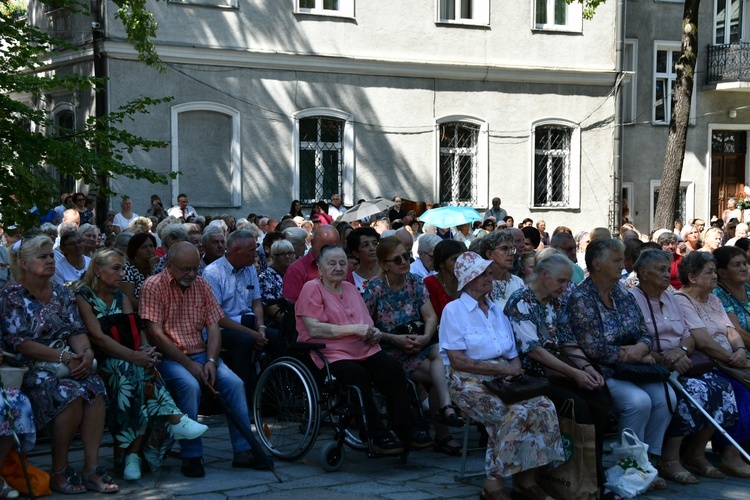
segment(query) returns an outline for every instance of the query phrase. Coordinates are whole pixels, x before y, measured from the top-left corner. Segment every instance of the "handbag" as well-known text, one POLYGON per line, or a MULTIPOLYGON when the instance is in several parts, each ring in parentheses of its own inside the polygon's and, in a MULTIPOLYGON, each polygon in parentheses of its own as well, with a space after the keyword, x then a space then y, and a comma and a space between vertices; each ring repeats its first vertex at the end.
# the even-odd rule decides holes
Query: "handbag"
POLYGON ((742 368, 737 368, 732 366, 725 362, 721 361, 717 361, 718 368, 725 373, 744 385, 748 389, 750 389, 750 369, 742 368))
POLYGON ((622 363, 615 363, 612 367, 614 372, 613 377, 620 380, 636 383, 643 383, 666 382, 669 378, 671 373, 668 367, 658 364, 622 363))
MULTIPOLYGON (((103 333, 107 335, 123 346, 135 351, 139 350, 142 344, 140 333, 143 328, 142 322, 140 316, 134 313, 128 314, 120 313, 99 318, 99 322, 103 333)), ((104 353, 103 357, 108 357, 104 353)))
POLYGON ((399 326, 395 327, 392 333, 396 335, 423 335, 425 332, 425 323, 420 320, 415 320, 399 326))
POLYGON ((658 472, 648 459, 648 445, 640 441, 634 431, 626 428, 622 433, 620 442, 611 443, 612 455, 617 464, 605 471, 606 481, 605 486, 623 498, 632 498, 645 492, 657 476, 658 472))
POLYGON ((692 365, 690 369, 682 375, 684 376, 693 378, 701 376, 711 371, 716 367, 716 363, 712 358, 702 351, 694 349, 692 353, 689 355, 692 365))
POLYGON ((557 468, 541 468, 539 479, 544 490, 563 500, 596 500, 599 491, 596 473, 596 431, 594 425, 580 424, 575 421, 574 400, 567 400, 560 409, 558 413, 560 432, 564 450, 565 463, 557 468))
MULTIPOLYGON (((45 362, 35 362, 34 364, 37 370, 41 371, 45 371, 56 378, 70 378, 70 369, 67 363, 57 362, 43 361, 45 362)), ((63 353, 68 352, 72 355, 74 355, 66 341, 62 339, 55 339, 48 344, 48 347, 55 349, 62 349, 63 353)))
POLYGON ((535 377, 524 374, 520 374, 508 380, 504 377, 497 377, 488 381, 483 381, 484 386, 490 391, 496 395, 507 405, 545 395, 549 393, 550 383, 548 379, 541 377, 535 377))

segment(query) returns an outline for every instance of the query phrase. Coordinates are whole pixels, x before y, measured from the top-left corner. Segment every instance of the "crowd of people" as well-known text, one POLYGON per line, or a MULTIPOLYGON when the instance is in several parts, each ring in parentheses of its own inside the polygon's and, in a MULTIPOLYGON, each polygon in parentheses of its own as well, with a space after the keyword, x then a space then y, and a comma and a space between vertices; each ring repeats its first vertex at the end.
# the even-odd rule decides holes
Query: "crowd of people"
MULTIPOLYGON (((483 425, 487 440, 485 498, 509 498, 502 481, 512 475, 514 497, 550 499, 539 473, 564 461, 558 411, 572 402, 576 422, 595 426, 597 499, 620 498, 606 487, 602 461, 604 434, 615 418, 619 430, 630 428, 646 443, 659 474, 651 487, 666 488, 665 479, 684 484, 699 483, 699 477, 750 476, 750 467, 714 426, 716 421, 739 443, 750 442, 750 390, 736 374, 750 368, 750 290, 748 267, 750 244, 741 211, 731 209, 707 228, 701 219, 645 235, 627 223, 615 234, 602 227, 576 233, 562 225, 548 233, 545 221, 522 220, 517 226, 496 197, 482 219, 446 229, 421 223, 416 212, 403 210, 399 196, 385 212, 345 223, 341 195, 316 203, 306 216, 298 199, 280 220, 262 214, 207 216, 199 215, 184 193, 169 210, 155 194, 143 218, 135 213, 128 197, 98 225, 85 195, 63 195, 61 206, 34 231, 5 230, 0 258, 7 254, 11 271, 0 275, 1 347, 8 356, 29 369, 20 388, 8 388, 0 404, 12 406, 13 425, 0 425, 0 460, 8 452, 12 428, 21 433, 23 447, 32 448, 36 429, 48 428, 52 442, 51 488, 60 493, 117 492, 119 484, 99 463, 99 449, 105 428, 114 436, 114 469, 128 482, 158 468, 177 441, 185 477, 205 476, 198 408, 204 385, 218 388, 237 417, 248 426, 259 370, 285 353, 284 325, 294 324, 299 342, 321 342, 333 376, 361 389, 367 425, 357 426, 376 454, 391 455, 425 447, 452 456, 460 455, 462 444, 451 431, 470 420, 483 425), (663 365, 678 372, 683 387, 714 419, 710 421, 683 396, 661 382, 625 380, 620 373, 621 364, 663 365), (506 404, 483 383, 499 378, 511 384, 521 374, 550 378, 552 389, 545 395, 506 404), (411 411, 407 379, 419 387, 432 427, 426 430, 411 411), (69 465, 68 450, 77 431, 84 445, 84 461, 81 473, 69 465), (389 415, 385 423, 373 399, 373 386, 383 394, 389 415), (704 451, 709 440, 722 457, 718 468, 709 462, 704 451), (716 364, 699 368, 698 355, 716 364)), ((230 419, 228 426, 234 467, 263 469, 269 466, 230 419)), ((19 494, 3 483, 0 496, 13 498, 19 494)), ((323 367, 322 360, 311 353, 311 366, 323 367)))

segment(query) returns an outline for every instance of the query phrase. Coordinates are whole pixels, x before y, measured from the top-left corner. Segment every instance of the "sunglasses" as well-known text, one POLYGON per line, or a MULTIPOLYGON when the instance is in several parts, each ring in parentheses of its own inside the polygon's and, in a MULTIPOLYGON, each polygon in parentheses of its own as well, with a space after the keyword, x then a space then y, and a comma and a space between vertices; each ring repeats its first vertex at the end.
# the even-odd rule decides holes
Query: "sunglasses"
POLYGON ((396 264, 396 265, 400 265, 405 262, 408 263, 410 262, 410 253, 406 252, 394 258, 385 260, 385 262, 392 262, 396 264))

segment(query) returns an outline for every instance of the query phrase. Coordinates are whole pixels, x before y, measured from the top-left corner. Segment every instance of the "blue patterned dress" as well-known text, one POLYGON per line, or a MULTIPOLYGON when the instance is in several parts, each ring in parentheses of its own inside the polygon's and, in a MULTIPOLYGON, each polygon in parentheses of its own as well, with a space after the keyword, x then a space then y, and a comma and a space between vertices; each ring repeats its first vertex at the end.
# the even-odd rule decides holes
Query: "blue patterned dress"
MULTIPOLYGON (((378 277, 371 279, 366 288, 363 297, 374 323, 374 326, 384 332, 391 332, 397 327, 413 321, 422 320, 420 311, 421 307, 430 300, 428 292, 423 282, 415 275, 407 273, 404 287, 395 292, 378 277)), ((428 355, 433 347, 433 343, 429 344, 417 354, 406 353, 400 348, 382 341, 381 345, 384 351, 399 360, 408 378, 428 355)))
MULTIPOLYGON (((70 336, 84 334, 86 330, 79 313, 73 292, 63 285, 52 283, 52 296, 46 304, 41 302, 27 291, 20 283, 13 283, 5 287, 0 293, 0 320, 2 324, 2 345, 4 352, 17 353, 16 347, 26 341, 40 342, 46 345, 55 340, 63 340, 67 342, 70 336)), ((96 373, 82 379, 64 378, 55 377, 47 371, 39 368, 28 358, 22 356, 22 362, 30 367, 23 380, 22 390, 31 400, 36 426, 44 427, 77 398, 82 398, 90 404, 106 392, 103 380, 96 373)))
MULTIPOLYGON (((145 368, 125 360, 109 357, 100 364, 99 372, 106 383, 108 392, 106 419, 107 425, 117 445, 114 449, 116 467, 122 469, 127 448, 140 434, 146 434, 140 453, 151 471, 156 470, 163 462, 174 443, 168 424, 168 416, 182 413, 174 402, 156 368, 145 368)), ((77 291, 91 306, 98 318, 122 313, 123 293, 115 290, 115 298, 109 306, 88 287, 83 287, 77 291)))

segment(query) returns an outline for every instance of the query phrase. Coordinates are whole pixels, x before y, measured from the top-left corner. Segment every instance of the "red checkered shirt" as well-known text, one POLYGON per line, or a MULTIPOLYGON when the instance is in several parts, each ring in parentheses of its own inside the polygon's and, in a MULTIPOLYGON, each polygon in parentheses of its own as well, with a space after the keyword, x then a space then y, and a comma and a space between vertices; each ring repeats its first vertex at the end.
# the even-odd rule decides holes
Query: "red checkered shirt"
POLYGON ((147 279, 141 287, 139 313, 143 319, 161 324, 165 333, 184 354, 189 355, 207 351, 202 335, 202 329, 218 322, 224 315, 207 281, 199 276, 192 286, 183 289, 167 269, 147 279))

